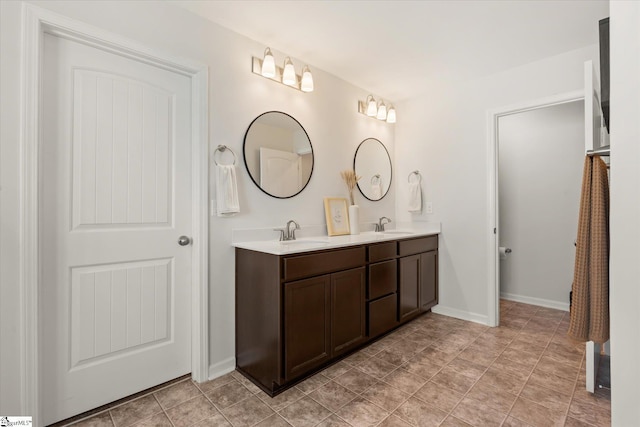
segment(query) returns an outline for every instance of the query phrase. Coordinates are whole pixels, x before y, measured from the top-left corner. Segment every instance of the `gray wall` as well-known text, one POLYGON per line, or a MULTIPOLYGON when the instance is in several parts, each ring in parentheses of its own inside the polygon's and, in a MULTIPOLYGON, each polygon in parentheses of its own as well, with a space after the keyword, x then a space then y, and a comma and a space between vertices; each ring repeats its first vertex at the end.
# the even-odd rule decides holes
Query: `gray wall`
POLYGON ((574 241, 576 237, 584 152, 584 101, 578 101, 509 115, 499 118, 499 214, 500 246, 511 247, 513 252, 500 262, 500 289, 502 296, 513 300, 567 310, 573 274, 575 252, 574 241))

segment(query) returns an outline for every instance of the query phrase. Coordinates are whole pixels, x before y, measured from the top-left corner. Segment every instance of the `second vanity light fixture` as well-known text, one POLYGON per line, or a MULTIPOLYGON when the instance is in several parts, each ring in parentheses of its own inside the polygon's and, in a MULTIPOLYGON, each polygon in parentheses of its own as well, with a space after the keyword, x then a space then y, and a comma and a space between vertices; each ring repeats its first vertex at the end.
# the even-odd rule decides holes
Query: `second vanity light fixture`
POLYGON ((265 51, 263 60, 252 56, 252 72, 303 92, 312 92, 314 88, 313 78, 309 68, 306 64, 303 68, 301 76, 296 73, 293 63, 289 57, 286 57, 282 68, 277 66, 271 50, 267 47, 265 51))
POLYGON ((388 123, 396 123, 396 112, 394 107, 390 104, 388 105, 382 100, 378 103, 372 95, 369 95, 365 101, 358 101, 358 110, 360 113, 379 120, 385 121, 388 123))

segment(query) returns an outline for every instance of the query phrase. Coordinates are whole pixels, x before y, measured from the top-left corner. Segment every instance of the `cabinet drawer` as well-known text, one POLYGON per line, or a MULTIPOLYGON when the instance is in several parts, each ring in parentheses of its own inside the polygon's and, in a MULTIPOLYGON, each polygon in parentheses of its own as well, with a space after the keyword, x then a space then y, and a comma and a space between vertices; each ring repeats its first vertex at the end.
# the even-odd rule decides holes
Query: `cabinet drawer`
POLYGON ((407 240, 403 240, 399 242, 398 253, 401 256, 410 255, 428 251, 434 250, 438 248, 438 235, 421 238, 407 240))
POLYGON ((391 260, 369 265, 369 279, 367 293, 369 299, 375 299, 380 297, 397 291, 397 263, 395 259, 391 260))
POLYGON ((319 275, 361 266, 366 263, 366 251, 363 245, 358 247, 333 251, 284 258, 283 263, 284 280, 294 280, 300 278, 319 275))
POLYGON ((393 294, 369 303, 369 337, 373 338, 382 334, 392 329, 398 325, 397 316, 397 294, 393 294))
POLYGON ((388 242, 370 245, 368 248, 368 262, 375 262, 393 258, 396 256, 396 250, 397 242, 388 242))

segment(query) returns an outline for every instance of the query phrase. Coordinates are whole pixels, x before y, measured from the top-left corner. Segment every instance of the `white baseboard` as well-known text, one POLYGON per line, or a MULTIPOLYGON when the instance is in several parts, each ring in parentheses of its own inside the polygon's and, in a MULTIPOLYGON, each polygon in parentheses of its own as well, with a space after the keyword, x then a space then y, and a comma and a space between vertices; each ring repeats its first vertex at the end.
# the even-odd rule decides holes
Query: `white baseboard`
POLYGON ((560 302, 556 301, 538 298, 519 295, 501 292, 500 295, 501 298, 506 300, 529 304, 549 308, 560 310, 568 312, 569 310, 569 303, 560 302))
POLYGON ((219 377, 235 370, 236 361, 234 356, 209 366, 208 379, 211 380, 219 377))
POLYGON ((488 325, 488 316, 470 312, 456 309, 455 308, 443 306, 440 304, 432 308, 432 312, 434 313, 465 320, 484 325, 488 325))

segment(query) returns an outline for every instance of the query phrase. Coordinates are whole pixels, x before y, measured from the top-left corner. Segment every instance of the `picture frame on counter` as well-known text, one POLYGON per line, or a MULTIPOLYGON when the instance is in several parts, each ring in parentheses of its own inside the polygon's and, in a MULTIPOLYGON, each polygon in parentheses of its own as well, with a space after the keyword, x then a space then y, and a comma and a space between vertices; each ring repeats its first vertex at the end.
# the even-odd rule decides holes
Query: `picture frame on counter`
POLYGON ((328 235, 331 236, 345 235, 350 234, 349 220, 347 198, 324 198, 325 215, 327 227, 328 235))

